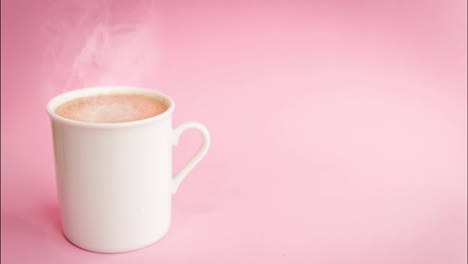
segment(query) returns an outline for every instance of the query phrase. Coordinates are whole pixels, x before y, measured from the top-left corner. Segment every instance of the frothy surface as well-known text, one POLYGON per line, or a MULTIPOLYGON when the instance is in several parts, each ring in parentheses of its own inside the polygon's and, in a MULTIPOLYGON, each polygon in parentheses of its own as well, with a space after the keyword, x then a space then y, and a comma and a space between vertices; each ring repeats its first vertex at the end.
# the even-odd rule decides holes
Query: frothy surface
POLYGON ((138 94, 111 94, 107 95, 103 95, 84 97, 71 100, 60 105, 56 108, 55 113, 60 116, 69 119, 86 122, 101 123, 111 123, 126 122, 140 120, 160 114, 167 110, 168 106, 163 101, 156 98, 138 94))

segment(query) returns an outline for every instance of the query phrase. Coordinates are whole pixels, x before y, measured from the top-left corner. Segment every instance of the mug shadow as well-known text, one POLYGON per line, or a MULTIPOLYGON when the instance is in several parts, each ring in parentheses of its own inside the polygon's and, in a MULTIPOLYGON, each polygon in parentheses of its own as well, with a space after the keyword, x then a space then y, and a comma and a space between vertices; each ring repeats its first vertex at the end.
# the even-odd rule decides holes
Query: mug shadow
POLYGON ((1 214, 2 226, 2 242, 5 238, 5 242, 14 244, 19 243, 27 245, 33 244, 42 249, 47 251, 51 247, 61 246, 65 240, 61 227, 59 210, 58 205, 50 204, 34 210, 23 210, 19 211, 15 210, 2 210, 1 214))
POLYGON ((4 227, 13 232, 17 232, 23 230, 27 230, 34 235, 39 234, 48 238, 55 238, 64 239, 61 225, 60 212, 58 204, 49 204, 44 206, 37 210, 14 211, 6 210, 2 210, 2 220, 4 220, 4 227))
POLYGON ((61 221, 60 210, 58 203, 54 203, 56 204, 48 204, 44 205, 41 211, 42 216, 45 224, 46 229, 53 233, 56 236, 61 236, 62 239, 66 239, 64 236, 62 229, 61 221))
MULTIPOLYGON (((44 205, 36 210, 1 210, 1 226, 2 248, 23 248, 29 250, 29 253, 25 255, 23 250, 9 250, 5 259, 17 261, 12 263, 30 263, 22 260, 28 259, 31 260, 32 256, 37 259, 37 263, 51 263, 51 256, 54 256, 54 261, 61 263, 68 263, 70 256, 76 256, 76 254, 87 255, 95 255, 103 259, 99 255, 106 256, 106 254, 101 254, 82 249, 76 246, 66 238, 62 230, 60 211, 58 204, 50 203, 44 205)), ((2 264, 4 258, 2 251, 2 264)))

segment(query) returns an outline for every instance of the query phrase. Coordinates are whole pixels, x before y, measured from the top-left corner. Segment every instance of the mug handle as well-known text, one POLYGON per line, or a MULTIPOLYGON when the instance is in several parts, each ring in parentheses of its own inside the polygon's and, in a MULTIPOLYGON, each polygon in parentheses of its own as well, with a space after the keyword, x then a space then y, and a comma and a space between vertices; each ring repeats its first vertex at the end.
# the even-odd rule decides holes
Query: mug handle
POLYGON ((173 146, 177 145, 180 137, 182 133, 189 129, 194 129, 198 131, 202 135, 203 139, 203 143, 194 155, 187 163, 173 178, 173 188, 172 192, 175 193, 181 183, 189 172, 198 164, 208 151, 210 144, 210 136, 208 131, 206 127, 200 123, 196 122, 188 122, 178 125, 173 131, 173 146))

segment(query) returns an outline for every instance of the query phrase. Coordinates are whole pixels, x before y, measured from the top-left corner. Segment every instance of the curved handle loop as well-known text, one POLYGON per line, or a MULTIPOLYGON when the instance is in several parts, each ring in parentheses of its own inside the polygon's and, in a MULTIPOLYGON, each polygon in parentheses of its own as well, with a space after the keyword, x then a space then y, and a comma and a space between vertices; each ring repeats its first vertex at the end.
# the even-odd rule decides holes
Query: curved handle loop
POLYGON ((203 137, 203 143, 198 150, 194 155, 187 163, 173 178, 173 193, 175 193, 181 183, 189 172, 198 164, 208 151, 210 144, 210 138, 209 133, 205 126, 200 123, 196 122, 187 122, 181 124, 174 129, 173 134, 173 145, 177 145, 180 137, 182 133, 189 129, 194 129, 198 131, 203 137))

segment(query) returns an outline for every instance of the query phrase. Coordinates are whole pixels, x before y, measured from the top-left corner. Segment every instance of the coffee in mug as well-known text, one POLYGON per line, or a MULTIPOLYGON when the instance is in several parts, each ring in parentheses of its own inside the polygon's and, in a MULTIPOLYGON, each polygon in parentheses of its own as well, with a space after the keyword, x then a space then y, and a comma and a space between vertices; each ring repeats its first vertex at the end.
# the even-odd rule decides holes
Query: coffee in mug
POLYGON ((138 94, 132 94, 110 94, 82 97, 74 99, 59 105, 55 111, 60 116, 77 121, 97 123, 111 123, 126 122, 140 120, 161 114, 168 109, 168 105, 162 99, 138 94))

